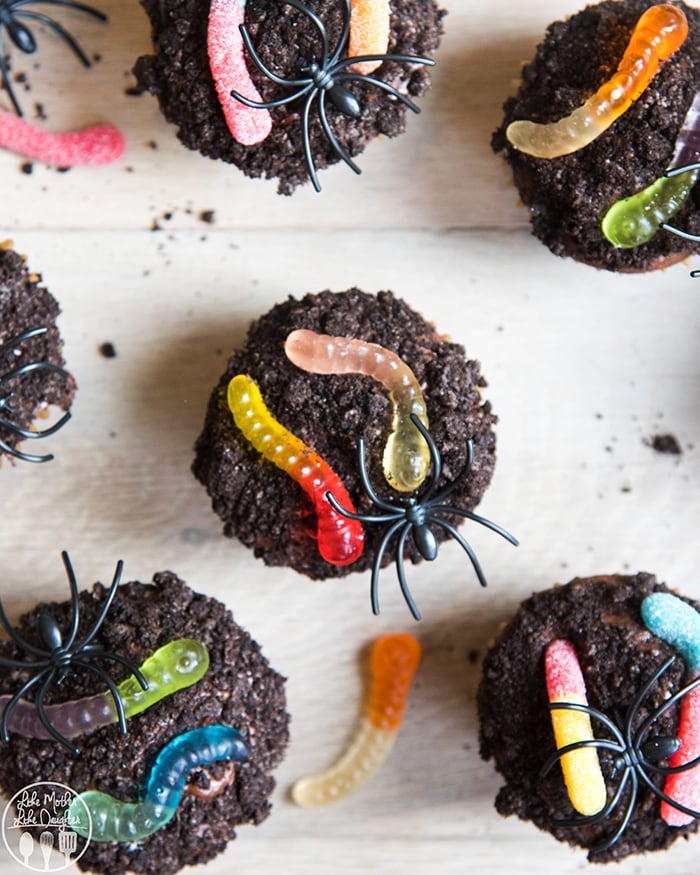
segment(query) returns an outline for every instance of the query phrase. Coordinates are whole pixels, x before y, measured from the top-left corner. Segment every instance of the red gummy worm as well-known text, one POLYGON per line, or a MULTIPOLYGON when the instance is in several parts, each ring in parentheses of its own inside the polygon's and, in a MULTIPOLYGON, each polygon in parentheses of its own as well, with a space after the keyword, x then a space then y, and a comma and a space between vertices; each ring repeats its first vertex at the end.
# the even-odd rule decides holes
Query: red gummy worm
POLYGON ((115 126, 103 125, 67 133, 55 133, 44 130, 9 112, 0 110, 0 147, 30 159, 37 160, 63 168, 84 165, 103 165, 113 162, 122 156, 125 150, 125 142, 122 133, 115 126))

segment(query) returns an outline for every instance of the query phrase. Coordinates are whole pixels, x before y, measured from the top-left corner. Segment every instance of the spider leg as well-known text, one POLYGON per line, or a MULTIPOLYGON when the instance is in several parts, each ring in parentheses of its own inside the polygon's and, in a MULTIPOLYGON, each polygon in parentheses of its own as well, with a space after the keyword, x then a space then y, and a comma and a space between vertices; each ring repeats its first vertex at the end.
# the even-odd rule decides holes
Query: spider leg
POLYGON ((68 579, 71 597, 71 607, 72 615, 71 626, 68 638, 64 646, 67 651, 72 648, 77 633, 79 620, 79 599, 77 581, 70 559, 68 552, 64 550, 61 554, 66 574, 68 579))
POLYGON ((16 17, 38 22, 51 30, 65 42, 74 53, 86 69, 91 66, 91 61, 77 41, 60 23, 45 14, 27 11, 17 13, 16 17))
POLYGON ((345 150, 340 144, 331 129, 327 117, 325 105, 326 91, 320 93, 319 102, 319 114, 323 128, 330 143, 333 148, 340 157, 356 174, 360 175, 362 171, 357 164, 353 161, 345 150))
POLYGON ((39 431, 34 431, 23 428, 7 420, 0 418, 0 427, 5 427, 15 432, 25 439, 38 439, 53 435, 71 418, 71 412, 66 412, 63 417, 50 427, 39 431))
POLYGON ((417 414, 411 412, 410 417, 412 422, 424 438, 428 447, 432 466, 432 470, 430 475, 429 484, 422 497, 422 502, 429 501, 432 497, 436 488, 442 472, 442 465, 441 456, 434 440, 428 429, 417 414))
POLYGON ((314 188, 316 192, 321 192, 321 187, 317 175, 316 168, 313 159, 311 148, 309 132, 309 118, 311 106, 315 97, 319 93, 314 89, 307 98, 304 107, 302 121, 303 146, 307 164, 307 168, 314 188))
POLYGON ((361 514, 347 510, 341 505, 332 493, 328 490, 326 497, 330 504, 337 512, 346 517, 364 522, 392 522, 398 519, 404 519, 405 515, 402 510, 395 510, 391 513, 373 516, 361 514))
POLYGON ((335 49, 326 63, 333 66, 337 61, 341 54, 347 44, 350 30, 351 20, 351 4, 350 0, 343 0, 344 8, 344 20, 342 30, 335 49))
POLYGON ((67 378, 71 375, 61 367, 49 362, 30 362, 0 376, 0 385, 3 385, 15 378, 20 377, 27 373, 37 370, 48 370, 58 373, 62 376, 67 378))
MULTIPOLYGON (((651 789, 653 793, 665 802, 680 811, 694 818, 700 818, 700 812, 699 812, 684 805, 679 801, 670 796, 663 790, 656 786, 646 773, 640 767, 639 775, 647 786, 651 789)), ((697 763, 700 757, 691 762, 697 763)), ((693 764, 688 762, 687 767, 693 764)), ((645 761, 644 766, 648 765, 645 761)))
POLYGON ((236 100, 250 107, 260 109, 269 109, 289 103, 296 100, 308 92, 313 85, 313 83, 300 91, 286 97, 271 101, 261 102, 255 101, 244 96, 235 90, 230 93, 236 100))
POLYGON ((0 440, 0 451, 26 462, 41 463, 50 461, 54 458, 53 454, 40 455, 30 454, 19 450, 15 447, 11 447, 6 443, 0 440))
MULTIPOLYGON (((680 698, 679 694, 684 691, 679 691, 667 700, 655 711, 647 717, 633 734, 632 729, 632 723, 642 704, 652 688, 661 677, 676 660, 675 655, 668 658, 644 685, 631 705, 627 713, 625 721, 625 730, 628 746, 638 749, 644 735, 648 730, 652 722, 660 716, 680 698)), ((700 677, 697 683, 700 684, 700 677)))
POLYGON ((122 735, 127 735, 126 717, 123 703, 116 686, 108 673, 98 666, 78 658, 74 660, 74 664, 95 672, 106 685, 113 699, 117 712, 117 716, 122 735))
POLYGON ((84 649, 89 644, 96 634, 104 621, 106 615, 109 610, 121 578, 123 567, 123 560, 118 560, 112 581, 104 604, 97 619, 87 635, 80 644, 80 649, 84 649))
MULTIPOLYGON (((585 713, 601 722, 615 738, 620 746, 620 752, 623 752, 627 746, 625 737, 616 724, 606 715, 602 712, 590 706, 572 702, 557 702, 549 704, 549 711, 560 710, 571 710, 585 713)), ((606 739, 599 739, 602 741, 606 739)))
POLYGON ((421 615, 410 593, 407 583, 404 566, 404 549, 406 540, 412 524, 406 521, 397 545, 396 556, 396 561, 397 575, 402 593, 412 615, 417 622, 421 619, 421 615))
MULTIPOLYGON (((262 60, 254 47, 248 31, 245 25, 241 24, 239 27, 244 44, 253 61, 263 74, 273 82, 280 85, 292 87, 306 85, 311 85, 314 83, 308 77, 300 79, 284 79, 278 76, 269 69, 262 60)), ((297 93, 294 97, 301 96, 297 93)))
POLYGON ((45 327, 40 327, 23 332, 22 334, 21 334, 7 340, 0 346, 0 356, 8 349, 20 344, 29 338, 42 334, 47 333, 48 329, 45 327))
POLYGON ((39 691, 35 703, 36 709, 42 724, 54 739, 66 747, 72 752, 74 756, 79 756, 80 752, 78 748, 67 738, 55 728, 49 719, 44 707, 44 698, 56 673, 55 669, 49 673, 39 691))
MULTIPOLYGON (((48 652, 31 644, 27 641, 13 628, 8 619, 1 601, 0 602, 0 623, 4 629, 17 646, 28 653, 39 657, 45 660, 48 652)), ((0 665, 4 665, 10 667, 27 667, 27 663, 9 659, 2 657, 0 660, 0 665)), ((2 442, 0 442, 0 449, 4 448, 2 442)))
POLYGON ((361 437, 358 442, 359 468, 361 483, 363 488, 371 502, 386 511, 396 513, 396 509, 394 505, 379 498, 372 486, 370 481, 365 458, 365 443, 363 438, 361 437))
POLYGON ((149 686, 147 681, 142 673, 134 663, 127 658, 113 652, 104 650, 100 647, 95 645, 89 645, 85 648, 81 648, 81 652, 93 653, 104 659, 108 659, 117 662, 127 668, 130 673, 134 676, 141 687, 144 691, 148 690, 149 686))
MULTIPOLYGON (((700 241, 700 236, 689 233, 673 226, 667 223, 662 223, 659 227, 684 239, 696 242, 700 241)), ((673 177, 689 171, 700 169, 700 162, 689 164, 669 170, 665 173, 665 177, 673 177)))
POLYGON ((385 534, 377 551, 372 571, 371 582, 371 601, 372 611, 374 615, 380 614, 378 595, 379 576, 383 557, 389 542, 398 529, 406 523, 400 520, 393 525, 385 534))
POLYGON ((393 86, 379 79, 365 74, 355 73, 340 73, 334 76, 335 81, 340 81, 352 79, 356 79, 370 83, 387 92, 400 101, 416 114, 421 112, 420 108, 409 98, 402 94, 393 86))
POLYGON ((0 736, 6 744, 9 740, 9 720, 12 712, 19 701, 26 692, 33 686, 41 680, 46 670, 45 670, 26 681, 7 703, 3 711, 0 723, 0 736))
POLYGON ((487 587, 487 582, 480 564, 472 548, 466 540, 457 529, 446 521, 436 518, 430 517, 430 521, 446 530, 462 547, 467 554, 471 562, 475 572, 482 587, 487 587))
POLYGON ((287 4, 292 6, 304 14, 311 19, 318 29, 322 44, 322 62, 320 66, 325 69, 328 65, 329 61, 329 47, 327 33, 325 26, 319 17, 309 8, 297 0, 284 0, 287 4))
POLYGON ((434 507, 433 510, 457 515, 469 519, 490 529, 504 538, 515 546, 519 545, 518 540, 499 525, 485 518, 470 511, 455 507, 440 504, 434 507))
POLYGON ((638 780, 634 769, 630 768, 626 771, 619 788, 614 797, 615 805, 613 808, 618 804, 622 796, 622 792, 627 782, 628 775, 631 780, 631 787, 630 794, 625 813, 620 823, 614 833, 602 843, 590 849, 594 852, 600 852, 606 850, 616 843, 619 838, 625 830, 631 817, 636 801, 638 790, 638 780))
MULTIPOLYGON (((426 57, 400 54, 380 54, 378 55, 365 55, 346 58, 336 63, 333 63, 332 69, 332 73, 336 72, 359 63, 381 61, 390 61, 400 63, 410 63, 418 65, 435 66, 435 60, 426 57)), ((360 78, 369 78, 364 77, 360 74, 360 78)))
POLYGON ((558 749, 552 754, 548 758, 540 771, 540 777, 545 777, 562 758, 563 756, 572 751, 584 748, 598 748, 612 751, 618 753, 624 753, 624 748, 616 742, 608 739, 591 738, 568 744, 558 749))

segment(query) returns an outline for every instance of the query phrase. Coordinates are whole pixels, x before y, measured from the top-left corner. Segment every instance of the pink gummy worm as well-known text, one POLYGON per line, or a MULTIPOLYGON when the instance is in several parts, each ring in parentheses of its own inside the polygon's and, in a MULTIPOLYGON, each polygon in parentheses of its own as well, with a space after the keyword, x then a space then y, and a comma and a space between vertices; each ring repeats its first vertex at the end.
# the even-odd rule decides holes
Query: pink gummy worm
POLYGON ((250 100, 261 101, 261 97, 251 79, 245 62, 243 42, 239 28, 244 22, 245 0, 212 0, 209 13, 208 36, 208 50, 210 67, 227 125, 234 139, 243 145, 253 145, 264 140, 270 132, 272 124, 269 110, 249 107, 232 96, 234 90, 250 100))
MULTIPOLYGON (((671 759, 668 765, 675 767, 689 762, 700 755, 700 688, 694 688, 683 697, 680 704, 680 715, 677 735, 681 742, 681 746, 671 759)), ((687 771, 669 775, 666 780, 664 790, 667 795, 681 804, 694 810, 700 809, 700 765, 687 771)), ((670 826, 679 827, 691 823, 694 818, 662 801, 661 806, 661 817, 670 826)), ((688 683, 696 678, 697 674, 686 679, 688 683)))
POLYGON ((101 165, 110 163, 121 157, 126 149, 123 135, 115 126, 103 125, 67 133, 55 133, 44 130, 9 112, 0 110, 0 147, 28 158, 65 168, 82 165, 101 165))

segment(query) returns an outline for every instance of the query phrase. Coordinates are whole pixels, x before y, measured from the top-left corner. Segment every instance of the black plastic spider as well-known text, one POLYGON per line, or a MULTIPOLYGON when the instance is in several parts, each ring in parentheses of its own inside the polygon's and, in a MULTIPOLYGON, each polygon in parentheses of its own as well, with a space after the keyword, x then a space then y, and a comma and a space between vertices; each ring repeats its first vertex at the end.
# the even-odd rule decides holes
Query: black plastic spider
POLYGON ((84 638, 76 642, 80 615, 77 583, 68 553, 63 550, 62 557, 71 590, 72 610, 71 626, 65 644, 57 622, 51 614, 42 612, 37 619, 37 630, 44 647, 37 647, 29 643, 12 628, 0 601, 0 622, 10 637, 21 649, 35 659, 24 661, 0 657, 0 666, 33 672, 31 679, 25 682, 4 708, 0 725, 0 735, 6 743, 9 739, 8 721, 13 709, 24 694, 41 681, 35 700, 35 707, 42 723, 52 737, 70 749, 74 755, 79 755, 79 749, 50 723, 44 707, 44 699, 51 686, 60 684, 63 679, 75 666, 95 672, 106 685, 113 698, 122 732, 126 734, 127 730, 123 704, 113 681, 105 671, 92 663, 92 659, 108 659, 124 665, 145 691, 148 687, 147 682, 137 667, 128 659, 105 649, 103 645, 91 643, 102 625, 109 610, 121 578, 123 563, 120 559, 116 567, 113 580, 99 615, 84 638))
POLYGON ((614 755, 612 762, 614 773, 623 772, 619 785, 603 809, 595 815, 555 820, 556 825, 566 827, 588 826, 607 818, 620 804, 629 782, 630 788, 624 814, 619 824, 611 836, 591 849, 594 853, 606 850, 616 843, 628 825, 637 799, 640 780, 656 795, 671 806, 695 818, 700 817, 700 812, 689 808, 670 797, 653 782, 647 771, 654 774, 669 775, 689 770, 700 764, 700 756, 677 767, 659 766, 658 762, 671 756, 680 748, 681 742, 676 736, 661 736, 646 738, 653 722, 683 697, 700 685, 700 676, 668 698, 635 729, 633 725, 642 704, 652 687, 674 662, 677 657, 671 656, 646 683, 628 710, 622 728, 600 711, 587 705, 562 702, 550 703, 549 710, 572 710, 584 712, 604 725, 614 739, 598 738, 572 743, 561 748, 546 761, 540 775, 545 776, 566 753, 578 749, 591 747, 609 751, 614 755))
POLYGON ((42 24, 53 31, 67 43, 85 67, 91 66, 90 61, 80 46, 71 34, 57 22, 45 14, 27 10, 23 7, 38 3, 46 5, 69 7, 91 15, 103 21, 108 17, 98 10, 82 3, 71 0, 0 0, 0 71, 3 86, 8 93, 17 114, 21 116, 22 112, 11 84, 7 62, 2 50, 2 41, 4 30, 18 49, 26 54, 33 54, 37 49, 37 42, 29 28, 21 20, 42 24))
MULTIPOLYGON (((700 236, 679 229, 667 223, 662 223, 660 227, 676 235, 693 242, 700 242, 700 236)), ((666 171, 665 177, 673 177, 695 170, 700 170, 700 161, 682 166, 666 171)), ((700 276, 700 271, 692 271, 690 276, 695 277, 700 276)))
MULTIPOLYGON (((71 417, 70 412, 66 412, 55 424, 41 431, 34 431, 23 428, 3 416, 3 412, 11 414, 12 409, 9 403, 14 393, 10 392, 4 395, 0 394, 0 427, 15 432, 22 438, 31 440, 44 438, 57 432, 71 417)), ((29 362, 19 367, 0 374, 0 393, 3 386, 24 375, 39 370, 48 370, 59 374, 66 379, 70 379, 70 374, 62 368, 49 362, 29 362)), ((52 454, 42 455, 35 455, 26 453, 0 440, 0 451, 25 461, 39 463, 49 461, 54 458, 52 454)), ((20 335, 9 340, 0 347, 0 361, 3 354, 29 339, 47 332, 47 328, 41 327, 27 331, 20 335)))
POLYGON ((387 92, 416 113, 421 112, 417 105, 391 85, 375 77, 348 70, 352 65, 367 61, 388 61, 433 66, 435 62, 430 58, 400 54, 372 55, 340 58, 347 47, 350 27, 350 0, 342 0, 344 7, 344 22, 339 40, 334 50, 330 51, 328 37, 324 24, 316 14, 298 0, 282 0, 309 17, 319 31, 322 46, 321 59, 312 58, 309 64, 300 69, 301 74, 309 74, 296 79, 283 79, 272 72, 261 59, 255 49, 245 25, 239 26, 246 47, 257 67, 273 82, 279 85, 297 89, 294 93, 286 97, 264 102, 253 101, 234 90, 232 96, 243 103, 254 108, 272 108, 289 103, 306 95, 302 119, 303 141, 306 160, 310 177, 316 192, 321 191, 312 154, 309 133, 310 110, 314 100, 318 97, 318 114, 326 136, 334 151, 355 173, 360 174, 361 170, 353 161, 332 132, 326 111, 326 96, 341 113, 353 118, 360 118, 362 110, 358 100, 341 82, 355 80, 371 84, 387 92))
POLYGON ((438 542, 430 527, 432 523, 444 529, 460 544, 467 554, 482 586, 487 585, 482 569, 472 548, 456 528, 447 521, 441 518, 440 514, 454 514, 484 525, 500 535, 517 547, 518 542, 512 535, 496 524, 470 511, 444 504, 444 499, 455 490, 469 472, 473 461, 473 442, 470 438, 467 443, 467 459, 461 472, 452 482, 436 492, 442 469, 441 457, 435 443, 424 424, 415 414, 411 414, 411 419, 428 444, 432 465, 432 469, 425 492, 419 496, 417 491, 408 496, 400 496, 397 504, 382 500, 375 493, 370 483, 366 465, 363 438, 359 439, 359 457, 361 482, 369 500, 387 513, 376 515, 369 515, 354 513, 342 507, 331 493, 327 493, 328 500, 336 510, 344 516, 368 523, 391 523, 378 548, 373 567, 371 581, 371 601, 373 613, 379 614, 378 595, 378 582, 382 560, 390 539, 398 534, 395 558, 400 587, 406 602, 414 618, 419 621, 420 614, 408 589, 404 568, 404 550, 407 537, 411 532, 416 547, 423 558, 431 562, 437 557, 438 542))

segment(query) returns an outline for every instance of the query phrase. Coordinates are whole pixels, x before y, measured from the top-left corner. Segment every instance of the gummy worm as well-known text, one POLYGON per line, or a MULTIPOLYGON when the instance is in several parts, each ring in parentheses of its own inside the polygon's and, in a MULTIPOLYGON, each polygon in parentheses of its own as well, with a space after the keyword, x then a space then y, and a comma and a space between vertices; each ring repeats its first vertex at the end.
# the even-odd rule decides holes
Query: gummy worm
POLYGON ((37 160, 63 168, 85 165, 102 165, 114 162, 124 154, 125 142, 122 133, 115 126, 103 125, 87 128, 76 132, 58 133, 46 131, 9 112, 0 110, 0 147, 30 159, 37 160))
MULTIPOLYGON (((577 812, 590 817, 603 809, 606 803, 606 789, 596 750, 592 748, 581 748, 562 755, 560 760, 564 780, 571 803, 577 812)), ((545 670, 547 691, 550 704, 561 703, 588 705, 585 684, 575 649, 569 640, 556 639, 550 642, 545 651, 545 670)), ((555 709, 550 711, 557 750, 570 744, 594 738, 590 719, 587 713, 566 709, 555 709)))
POLYGON ((272 123, 268 109, 256 110, 231 97, 234 90, 249 99, 261 102, 261 96, 251 79, 245 62, 243 41, 239 27, 244 23, 246 0, 212 0, 209 13, 208 32, 208 51, 210 67, 221 106, 229 129, 235 140, 243 145, 252 145, 263 141, 271 131, 272 123))
POLYGON ((291 790, 293 800, 302 807, 318 807, 338 801, 361 786, 376 773, 388 755, 396 739, 403 715, 409 688, 421 657, 421 648, 416 638, 406 632, 381 636, 374 643, 370 658, 371 685, 368 700, 349 747, 335 764, 320 774, 298 780, 291 790))
POLYGON ((395 490, 407 492, 416 490, 426 477, 430 464, 430 453, 427 443, 410 419, 411 414, 416 414, 427 428, 428 420, 425 403, 420 386, 412 370, 394 353, 376 344, 354 339, 319 334, 309 330, 302 329, 290 332, 285 343, 285 354, 294 364, 306 371, 321 374, 338 374, 357 373, 371 377, 384 385, 393 404, 392 431, 387 441, 383 457, 383 468, 386 479, 395 490))
MULTIPOLYGON (((668 593, 653 593, 645 598, 641 608, 643 620, 650 631, 664 640, 678 651, 685 662, 688 682, 700 675, 700 615, 691 605, 668 593)), ((671 757, 669 765, 673 767, 689 762, 700 755, 700 687, 689 691, 681 700, 677 735, 681 742, 681 748, 671 757)), ((697 810, 700 806, 700 768, 691 768, 686 771, 667 776, 664 790, 666 794, 686 807, 697 810)), ((691 822, 694 818, 661 801, 661 818, 670 826, 681 827, 691 822)))
MULTIPOLYGON (((390 6, 388 0, 351 0, 350 30, 347 57, 352 58, 362 56, 381 56, 387 52, 389 42, 390 26, 390 6)), ((373 60, 353 64, 348 70, 363 74, 369 74, 381 65, 382 60, 373 60)))
POLYGON ((232 760, 239 762, 249 759, 249 750, 237 729, 224 725, 212 725, 187 731, 171 740, 159 753, 151 769, 141 801, 134 803, 124 802, 102 792, 93 790, 83 792, 72 800, 67 813, 68 822, 79 835, 99 842, 118 841, 138 841, 151 835, 171 820, 176 811, 185 788, 187 777, 191 770, 218 761, 232 760), (88 820, 85 807, 91 816, 88 820))
POLYGON ((672 170, 638 193, 618 201, 609 208, 602 219, 601 227, 605 237, 616 248, 632 248, 646 243, 680 210, 698 179, 700 173, 698 169, 681 170, 678 174, 672 170))
POLYGON ((516 149, 539 158, 553 158, 572 153, 586 146, 606 130, 615 120, 621 116, 644 91, 659 68, 661 62, 665 61, 683 44, 688 32, 687 20, 682 10, 670 4, 659 4, 649 8, 642 14, 631 35, 629 43, 616 72, 583 105, 561 120, 546 124, 523 120, 512 122, 506 130, 506 137, 516 149))
POLYGON ((329 503, 326 494, 330 491, 342 505, 346 501, 352 503, 345 487, 327 462, 271 416, 255 383, 244 375, 238 375, 231 380, 228 387, 228 404, 236 424, 246 438, 256 450, 295 480, 307 494, 313 503, 318 520, 317 535, 319 553, 329 563, 339 566, 350 564, 359 558, 364 548, 364 533, 360 522, 343 517, 329 503))
MULTIPOLYGON (((129 718, 149 708, 162 699, 181 689, 191 686, 202 678, 209 666, 209 655, 205 646, 199 642, 191 639, 179 639, 164 645, 143 662, 140 670, 148 685, 147 690, 143 690, 135 677, 131 675, 115 687, 123 705, 125 718, 129 718)), ((104 692, 93 696, 58 704, 48 705, 44 708, 50 723, 66 738, 73 738, 118 721, 118 713, 110 692, 104 692)), ((53 737, 40 720, 33 703, 20 699, 10 714, 7 729, 26 738, 49 739, 53 737)), ((4 695, 0 697, 0 714, 5 709, 12 696, 4 695)))

